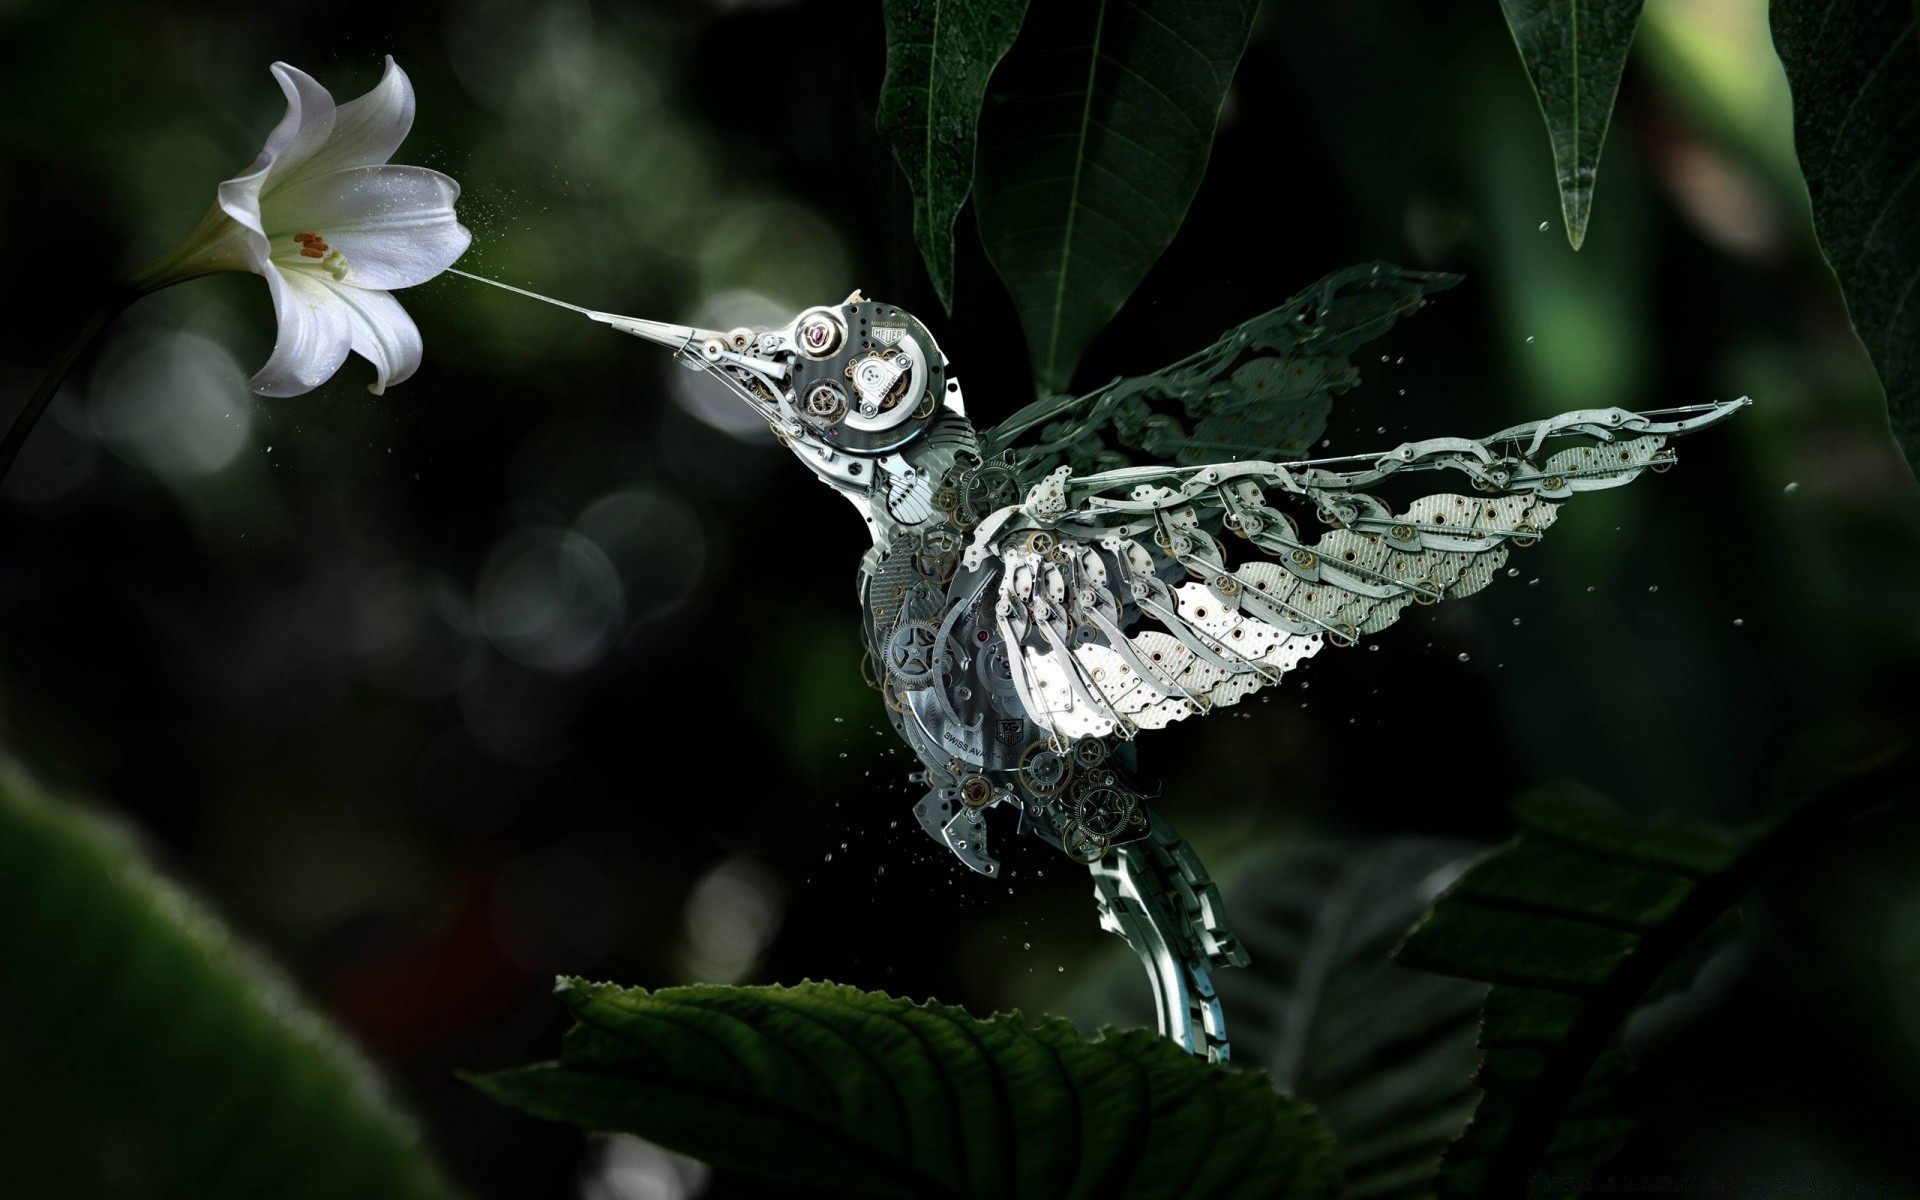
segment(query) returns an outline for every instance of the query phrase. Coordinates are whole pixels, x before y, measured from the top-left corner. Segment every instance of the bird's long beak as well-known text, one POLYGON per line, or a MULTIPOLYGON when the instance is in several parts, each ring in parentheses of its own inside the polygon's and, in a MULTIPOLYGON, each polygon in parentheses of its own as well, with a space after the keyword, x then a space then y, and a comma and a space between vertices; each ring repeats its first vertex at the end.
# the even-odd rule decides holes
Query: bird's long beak
POLYGON ((697 354, 701 344, 715 339, 725 345, 725 335, 713 331, 597 311, 450 267, 450 273, 582 314, 590 319, 629 334, 678 351, 687 351, 697 354))

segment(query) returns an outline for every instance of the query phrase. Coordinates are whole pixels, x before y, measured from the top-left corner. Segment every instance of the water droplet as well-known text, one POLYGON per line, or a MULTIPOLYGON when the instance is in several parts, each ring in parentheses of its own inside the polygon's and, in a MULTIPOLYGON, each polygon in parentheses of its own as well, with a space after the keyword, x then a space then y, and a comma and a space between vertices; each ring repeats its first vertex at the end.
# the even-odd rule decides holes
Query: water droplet
POLYGON ((1517 568, 1511 567, 1507 569, 1506 574, 1509 577, 1517 577, 1519 573, 1517 568))
POLYGON ((1589 593, 1593 593, 1596 589, 1594 585, 1589 585, 1585 590, 1589 593))
POLYGON ((1736 618, 1731 623, 1736 627, 1741 627, 1745 624, 1743 619, 1736 618))
POLYGON ((1371 652, 1377 652, 1380 646, 1376 643, 1370 643, 1367 648, 1371 652))
POLYGON ((1787 483, 1783 490, 1783 494, 1790 495, 1794 494, 1799 489, 1800 485, 1797 481, 1787 483))
POLYGON ((1542 221, 1538 227, 1538 232, 1543 233, 1547 232, 1550 227, 1550 221, 1542 221))
POLYGON ((1540 578, 1536 578, 1529 580, 1528 585, 1529 587, 1538 586, 1541 582, 1540 578))
POLYGON ((1653 585, 1648 587, 1648 591, 1650 594, 1659 592, 1659 585, 1653 585))
POLYGON ((1535 336, 1530 335, 1525 338, 1525 344, 1532 344, 1536 341, 1535 336))
POLYGON ((1458 661, 1462 662, 1466 662, 1470 661, 1470 653, 1462 651, 1458 655, 1458 661))
POLYGON ((1023 942, 1023 950, 1031 950, 1031 942, 1023 942))
POLYGON ((824 862, 831 862, 833 859, 833 855, 830 851, 824 855, 824 862))

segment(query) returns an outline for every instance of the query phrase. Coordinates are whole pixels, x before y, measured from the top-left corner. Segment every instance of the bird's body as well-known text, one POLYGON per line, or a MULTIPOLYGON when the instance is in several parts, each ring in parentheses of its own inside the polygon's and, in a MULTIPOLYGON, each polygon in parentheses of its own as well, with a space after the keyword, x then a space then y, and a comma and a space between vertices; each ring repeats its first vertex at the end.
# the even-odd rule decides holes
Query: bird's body
POLYGON ((683 363, 710 372, 758 410, 798 458, 857 507, 874 539, 858 570, 864 641, 892 725, 919 759, 926 792, 913 811, 922 827, 976 873, 997 875, 992 812, 1091 868, 1104 926, 1124 936, 1149 970, 1164 1032, 1195 1053, 1225 1059, 1229 1048, 1210 970, 1246 962, 1200 860, 1146 801, 1131 752, 1138 733, 1235 704, 1325 648, 1346 647, 1394 622, 1403 611, 1483 588, 1514 547, 1537 541, 1572 493, 1616 486, 1673 463, 1667 438, 1720 421, 1743 402, 1643 415, 1615 409, 1568 413, 1478 439, 1434 438, 1367 455, 1308 460, 1335 393, 1358 381, 1347 356, 1455 278, 1376 265, 1343 270, 1173 367, 1076 398, 1046 398, 991 431, 976 430, 931 333, 910 313, 854 295, 840 305, 807 310, 782 329, 716 333, 590 313, 595 318, 675 348, 683 363), (1458 488, 1392 503, 1374 493, 1447 470, 1458 488))

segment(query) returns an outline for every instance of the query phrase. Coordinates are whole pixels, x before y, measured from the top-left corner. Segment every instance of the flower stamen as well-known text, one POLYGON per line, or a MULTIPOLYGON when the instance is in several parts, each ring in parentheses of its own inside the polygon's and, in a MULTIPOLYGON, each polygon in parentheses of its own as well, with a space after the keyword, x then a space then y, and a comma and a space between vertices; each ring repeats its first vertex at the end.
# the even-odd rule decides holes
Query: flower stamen
POLYGON ((314 232, 299 232, 292 235, 292 241, 302 246, 300 253, 304 257, 322 259, 328 254, 329 248, 324 239, 314 232))

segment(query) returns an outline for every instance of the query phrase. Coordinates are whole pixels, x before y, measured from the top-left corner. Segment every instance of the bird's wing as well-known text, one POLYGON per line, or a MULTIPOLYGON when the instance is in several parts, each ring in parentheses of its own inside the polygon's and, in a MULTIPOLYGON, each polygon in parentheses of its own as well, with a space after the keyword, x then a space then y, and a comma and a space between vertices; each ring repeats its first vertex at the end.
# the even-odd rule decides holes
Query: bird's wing
POLYGON ((1028 406, 982 436, 982 453, 992 461, 1008 454, 1023 487, 1062 464, 1082 475, 1151 460, 1188 466, 1241 459, 1282 459, 1304 455, 1324 431, 1333 397, 1359 381, 1349 357, 1358 346, 1386 332, 1399 317, 1420 308, 1429 294, 1454 286, 1461 277, 1373 263, 1334 272, 1275 309, 1235 327, 1210 346, 1153 374, 1119 379, 1084 396, 1052 396, 1028 406))
POLYGON ((1577 411, 1474 439, 1443 438, 1407 444, 1385 454, 1287 463, 1220 463, 1197 468, 1141 467, 1076 477, 1068 466, 1055 469, 1020 503, 983 521, 962 558, 970 569, 999 558, 998 624, 1013 657, 1020 694, 1032 718, 1064 737, 1122 735, 1237 702, 1327 645, 1346 647, 1394 622, 1408 607, 1470 594, 1487 585, 1507 559, 1509 546, 1531 546, 1554 521, 1560 504, 1576 493, 1615 487, 1674 463, 1669 438, 1717 423, 1748 402, 1743 400, 1642 415, 1619 409, 1577 411), (1455 473, 1466 489, 1421 495, 1398 507, 1373 492, 1420 481, 1435 470, 1455 473), (1327 528, 1310 536, 1284 507, 1291 503, 1327 528))

